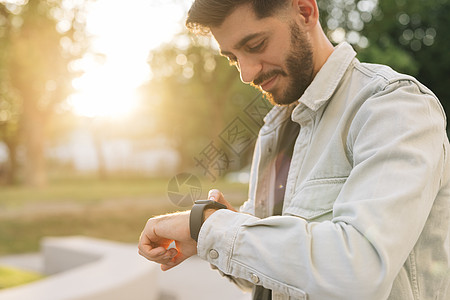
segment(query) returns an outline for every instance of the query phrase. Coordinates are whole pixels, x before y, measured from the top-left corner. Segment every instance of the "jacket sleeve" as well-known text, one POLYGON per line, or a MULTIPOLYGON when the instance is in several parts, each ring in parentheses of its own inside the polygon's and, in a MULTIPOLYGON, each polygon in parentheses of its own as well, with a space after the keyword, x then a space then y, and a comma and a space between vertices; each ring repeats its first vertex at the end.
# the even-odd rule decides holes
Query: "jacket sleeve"
POLYGON ((201 229, 198 244, 198 255, 215 266, 224 273, 265 287, 297 299, 384 299, 388 297, 393 281, 418 239, 439 189, 444 166, 445 123, 441 107, 432 95, 424 95, 415 83, 407 81, 388 84, 386 88, 365 101, 350 124, 346 144, 352 160, 353 168, 334 204, 332 221, 310 222, 295 216, 277 216, 261 219, 246 214, 223 210, 217 211, 206 220, 201 229))
MULTIPOLYGON (((210 264, 210 265, 213 270, 217 270, 222 277, 224 277, 234 284, 241 290, 245 292, 250 292, 253 290, 254 284, 251 282, 242 278, 235 277, 226 274, 222 271, 216 266, 212 264, 210 264)), ((253 203, 252 205, 250 199, 245 202, 245 204, 240 207, 240 212, 243 213, 250 214, 254 214, 254 210, 251 207, 253 207, 253 203)))
POLYGON ((217 270, 221 276, 226 278, 227 279, 232 283, 236 285, 238 288, 244 292, 251 292, 254 286, 254 284, 244 279, 236 277, 231 276, 226 274, 217 268, 215 265, 211 264, 210 265, 213 270, 217 270))

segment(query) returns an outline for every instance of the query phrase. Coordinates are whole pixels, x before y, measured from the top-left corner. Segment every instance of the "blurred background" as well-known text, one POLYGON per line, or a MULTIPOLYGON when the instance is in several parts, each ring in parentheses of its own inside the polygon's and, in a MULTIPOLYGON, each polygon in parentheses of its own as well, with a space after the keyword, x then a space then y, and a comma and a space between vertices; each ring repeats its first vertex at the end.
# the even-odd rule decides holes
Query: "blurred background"
MULTIPOLYGON (((219 188, 233 205, 238 206, 246 199, 249 167, 254 142, 263 117, 272 107, 255 89, 241 83, 236 69, 229 67, 227 60, 218 56, 217 45, 208 37, 195 37, 184 29, 184 19, 192 0, 0 0, 0 256, 38 251, 42 237, 81 235, 135 244, 146 221, 151 216, 182 209, 190 205, 193 199, 205 197, 209 188, 219 188)), ((322 25, 334 45, 346 41, 353 45, 361 61, 386 64, 398 71, 415 76, 438 96, 447 112, 450 104, 450 17, 450 0, 318 0, 322 25)), ((16 284, 11 281, 11 270, 5 272, 0 266, 0 289, 16 284)))

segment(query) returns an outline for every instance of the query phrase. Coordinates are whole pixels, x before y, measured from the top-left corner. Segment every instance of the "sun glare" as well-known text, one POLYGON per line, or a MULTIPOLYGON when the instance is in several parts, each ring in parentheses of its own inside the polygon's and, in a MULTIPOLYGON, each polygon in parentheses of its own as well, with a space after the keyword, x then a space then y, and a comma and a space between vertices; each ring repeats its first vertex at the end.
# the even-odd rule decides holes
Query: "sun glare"
POLYGON ((137 88, 149 79, 151 73, 147 62, 149 51, 170 40, 180 29, 184 8, 170 1, 130 0, 126 1, 112 0, 98 0, 92 3, 88 11, 87 24, 87 31, 91 37, 92 42, 89 54, 78 61, 73 63, 71 67, 75 70, 80 70, 84 72, 82 76, 73 80, 72 84, 76 91, 68 101, 74 112, 79 115, 92 117, 101 116, 120 117, 128 114, 138 108, 139 102, 137 95, 137 88))
POLYGON ((128 85, 110 74, 104 74, 100 80, 93 78, 89 80, 92 74, 96 74, 96 72, 92 71, 86 75, 72 82, 78 91, 69 98, 69 103, 72 107, 74 112, 78 115, 90 117, 120 117, 125 116, 138 107, 138 98, 136 94, 136 87, 128 85))

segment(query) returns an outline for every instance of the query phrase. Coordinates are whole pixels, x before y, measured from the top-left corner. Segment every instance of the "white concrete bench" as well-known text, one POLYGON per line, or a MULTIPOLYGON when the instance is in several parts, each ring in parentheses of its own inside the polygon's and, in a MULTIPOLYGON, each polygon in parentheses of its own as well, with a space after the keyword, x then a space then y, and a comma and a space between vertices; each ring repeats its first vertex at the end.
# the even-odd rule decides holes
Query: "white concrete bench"
POLYGON ((21 286, 0 291, 0 300, 6 300, 105 300, 141 299, 152 300, 157 299, 159 292, 157 279, 159 271, 159 265, 150 263, 138 255, 136 246, 85 237, 73 237, 45 238, 42 243, 42 253, 44 257, 44 273, 51 275, 42 280, 21 286))

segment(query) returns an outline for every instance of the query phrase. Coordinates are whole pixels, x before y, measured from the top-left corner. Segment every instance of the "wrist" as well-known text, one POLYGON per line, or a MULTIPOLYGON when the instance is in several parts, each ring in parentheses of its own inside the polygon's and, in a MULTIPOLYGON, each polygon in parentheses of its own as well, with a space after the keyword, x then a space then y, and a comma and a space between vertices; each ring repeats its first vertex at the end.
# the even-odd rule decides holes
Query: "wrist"
POLYGON ((211 215, 218 210, 213 208, 207 208, 209 209, 205 209, 202 222, 205 222, 209 217, 211 215))
POLYGON ((158 236, 172 237, 174 231, 174 227, 179 229, 184 228, 183 231, 184 233, 181 235, 185 236, 185 234, 190 235, 189 226, 186 226, 186 222, 189 224, 190 211, 183 211, 185 212, 180 212, 163 215, 158 216, 150 219, 154 222, 153 228, 153 232, 158 236))
POLYGON ((197 200, 192 208, 190 212, 189 225, 191 238, 197 242, 199 233, 202 225, 205 220, 213 213, 218 209, 226 209, 226 206, 213 200, 197 200))

